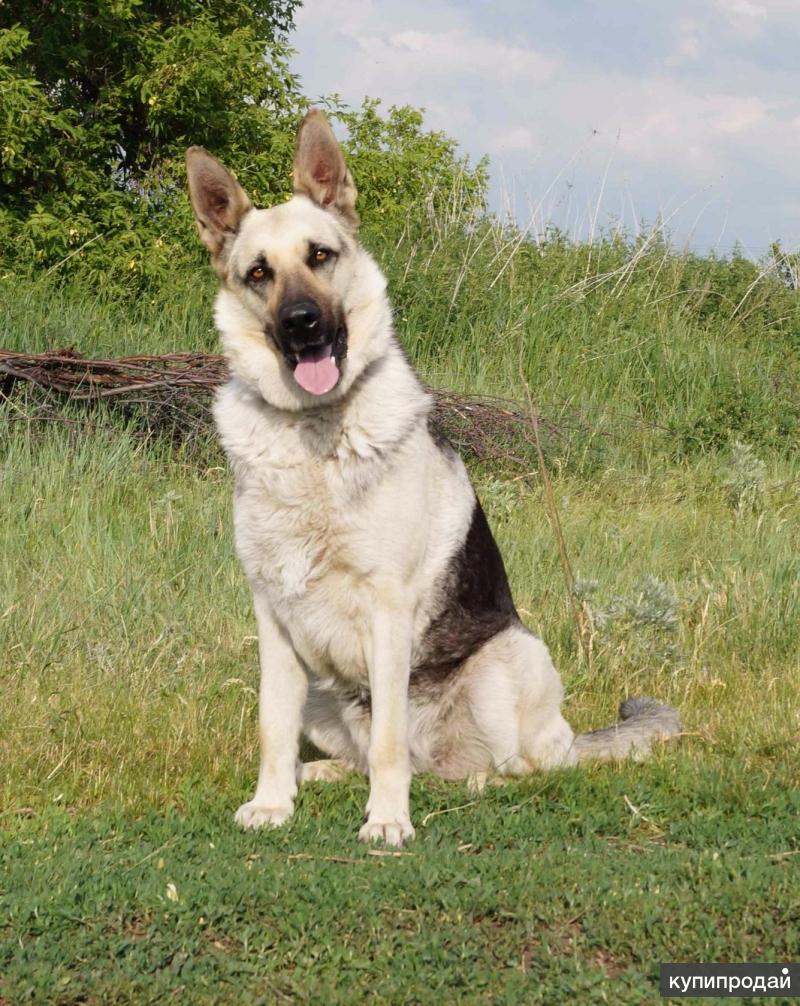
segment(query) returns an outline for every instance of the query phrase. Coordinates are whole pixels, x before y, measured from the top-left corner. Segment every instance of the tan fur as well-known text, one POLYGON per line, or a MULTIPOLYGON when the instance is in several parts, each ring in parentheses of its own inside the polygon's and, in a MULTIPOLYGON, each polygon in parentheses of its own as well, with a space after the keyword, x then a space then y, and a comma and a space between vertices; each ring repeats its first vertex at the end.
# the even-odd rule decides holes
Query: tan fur
POLYGON ((293 181, 295 193, 306 195, 321 206, 339 212, 343 221, 354 229, 358 226, 359 220, 355 207, 357 192, 354 182, 327 120, 321 112, 313 109, 305 118, 298 133, 295 158, 293 181))
POLYGON ((209 249, 215 269, 220 275, 224 274, 224 251, 239 228, 242 219, 251 207, 250 200, 233 175, 215 158, 200 147, 191 147, 187 152, 187 175, 191 199, 201 240, 209 249))

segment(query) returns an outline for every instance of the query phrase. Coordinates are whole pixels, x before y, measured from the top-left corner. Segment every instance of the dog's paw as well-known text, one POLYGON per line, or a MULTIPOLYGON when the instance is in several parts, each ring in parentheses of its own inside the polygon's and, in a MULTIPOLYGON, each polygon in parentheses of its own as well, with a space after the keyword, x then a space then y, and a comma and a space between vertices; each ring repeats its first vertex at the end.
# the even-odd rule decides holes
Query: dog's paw
POLYGON ((498 787, 506 785, 510 780, 506 778, 486 771, 471 773, 466 780, 467 790, 474 795, 481 795, 487 786, 498 787))
POLYGON ((299 768, 299 781, 303 783, 310 782, 335 782, 341 780, 354 770, 353 766, 342 759, 331 758, 303 763, 299 768))
POLYGON ((400 847, 406 842, 414 838, 415 831, 408 817, 404 815, 390 821, 381 821, 369 818, 359 831, 359 840, 363 842, 382 842, 388 846, 400 847))
POLYGON ((278 827, 284 824, 292 816, 293 808, 291 804, 280 806, 270 806, 254 801, 250 801, 239 807, 235 815, 235 822, 244 829, 256 829, 264 827, 278 827))

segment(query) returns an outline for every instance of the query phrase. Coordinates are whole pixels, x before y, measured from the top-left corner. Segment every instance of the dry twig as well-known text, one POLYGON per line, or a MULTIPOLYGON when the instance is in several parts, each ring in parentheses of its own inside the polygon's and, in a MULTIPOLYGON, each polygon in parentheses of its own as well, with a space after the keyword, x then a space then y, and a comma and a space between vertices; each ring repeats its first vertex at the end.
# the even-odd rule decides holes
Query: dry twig
MULTIPOLYGON (((70 349, 34 354, 0 350, 0 398, 10 399, 18 385, 32 386, 43 393, 33 400, 29 395, 24 408, 11 418, 76 424, 74 413, 66 415, 56 407, 63 401, 90 404, 101 402, 124 412, 145 436, 167 433, 173 440, 184 441, 209 429, 208 396, 227 379, 227 367, 223 356, 199 353, 177 353, 158 356, 134 356, 115 359, 90 359, 70 349)), ((435 391, 434 424, 461 451, 478 460, 508 462, 529 472, 537 466, 527 435, 531 420, 517 403, 498 399, 461 395, 446 391, 435 391)), ((548 444, 562 440, 565 430, 539 418, 548 444)))

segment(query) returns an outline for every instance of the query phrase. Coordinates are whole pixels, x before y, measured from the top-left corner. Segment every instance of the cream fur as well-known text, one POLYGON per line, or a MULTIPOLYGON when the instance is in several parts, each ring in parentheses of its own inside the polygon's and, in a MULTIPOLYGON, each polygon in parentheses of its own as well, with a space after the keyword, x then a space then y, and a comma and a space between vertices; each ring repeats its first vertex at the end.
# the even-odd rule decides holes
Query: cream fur
MULTIPOLYGON (((259 332, 258 319, 233 292, 221 291, 215 313, 234 377, 218 394, 214 412, 220 436, 236 477, 234 517, 237 552, 253 590, 261 643, 262 764, 255 796, 236 816, 243 825, 280 824, 289 817, 297 787, 289 766, 296 759, 301 699, 305 702, 302 729, 318 747, 371 775, 372 789, 363 836, 399 844, 413 834, 408 811, 408 787, 411 771, 435 771, 451 779, 494 768, 504 774, 569 762, 572 733, 560 716, 561 686, 543 645, 519 628, 489 642, 440 696, 408 699, 408 672, 412 651, 430 622, 437 584, 467 533, 475 498, 462 462, 436 447, 426 428, 430 401, 394 340, 383 279, 371 259, 359 248, 348 265, 344 298, 350 342, 342 383, 323 408, 293 383, 282 360, 259 332), (372 691, 372 716, 350 701, 354 688, 372 691)), ((253 243, 256 225, 271 241, 288 208, 307 216, 306 201, 295 200, 278 210, 251 212, 240 238, 253 243)), ((270 243, 269 262, 279 258, 270 243)))
MULTIPOLYGON (((261 759, 255 795, 235 815, 242 826, 280 825, 292 815, 299 776, 337 777, 345 766, 370 774, 370 794, 361 838, 399 845, 414 835, 408 808, 411 772, 434 772, 446 778, 476 777, 491 771, 508 776, 575 763, 574 734, 559 712, 564 691, 545 646, 518 623, 495 634, 446 679, 425 688, 409 687, 409 672, 444 599, 441 595, 449 566, 467 538, 476 500, 462 461, 431 438, 427 425, 431 402, 394 338, 385 280, 374 261, 355 241, 352 181, 343 186, 341 213, 334 202, 324 210, 302 194, 273 209, 244 209, 235 234, 214 227, 220 188, 231 194, 225 221, 250 201, 217 161, 194 149, 193 196, 202 233, 223 281, 214 312, 232 377, 217 395, 213 414, 235 477, 234 518, 236 549, 252 590, 259 634, 261 677, 259 708, 261 759), (316 286, 341 312, 347 328, 347 351, 337 386, 319 398, 301 389, 268 332, 281 288, 292 277, 316 286), (336 762, 298 771, 298 749, 301 732, 336 762), (242 281, 250 262, 262 256, 274 273, 274 286, 265 292, 242 281), (334 265, 313 276, 305 260, 315 243, 338 251, 334 265), (209 195, 202 191, 206 176, 217 186, 209 195)), ((616 733, 603 750, 623 751, 616 733)), ((318 116, 313 120, 315 142, 325 127, 318 116)))

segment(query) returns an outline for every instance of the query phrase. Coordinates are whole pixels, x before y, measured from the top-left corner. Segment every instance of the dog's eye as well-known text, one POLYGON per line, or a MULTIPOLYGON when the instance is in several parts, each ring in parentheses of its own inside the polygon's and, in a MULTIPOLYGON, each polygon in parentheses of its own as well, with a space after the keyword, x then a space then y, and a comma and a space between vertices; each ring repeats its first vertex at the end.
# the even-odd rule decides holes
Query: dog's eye
POLYGON ((332 254, 330 250, 321 246, 316 246, 312 252, 312 262, 315 264, 322 264, 329 260, 332 254))
POLYGON ((260 282, 268 277, 269 271, 268 267, 263 264, 256 264, 248 270, 247 277, 248 280, 254 282, 260 282))

